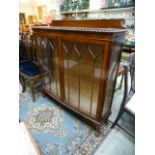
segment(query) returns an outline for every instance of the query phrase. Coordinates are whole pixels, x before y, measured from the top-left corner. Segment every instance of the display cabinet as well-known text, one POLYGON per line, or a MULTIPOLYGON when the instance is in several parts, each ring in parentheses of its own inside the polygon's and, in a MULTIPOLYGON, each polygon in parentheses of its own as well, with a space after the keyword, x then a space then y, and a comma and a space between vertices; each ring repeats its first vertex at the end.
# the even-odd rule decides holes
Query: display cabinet
POLYGON ((32 27, 37 47, 38 57, 38 61, 41 67, 40 70, 47 70, 48 76, 42 78, 43 88, 42 86, 42 91, 50 96, 61 104, 93 123, 97 128, 101 126, 103 122, 106 122, 108 118, 111 113, 111 105, 113 97, 116 79, 117 71, 121 54, 121 50, 124 36, 126 31, 123 26, 124 20, 118 20, 112 19, 114 20, 56 20, 52 22, 51 26, 36 26, 32 27))

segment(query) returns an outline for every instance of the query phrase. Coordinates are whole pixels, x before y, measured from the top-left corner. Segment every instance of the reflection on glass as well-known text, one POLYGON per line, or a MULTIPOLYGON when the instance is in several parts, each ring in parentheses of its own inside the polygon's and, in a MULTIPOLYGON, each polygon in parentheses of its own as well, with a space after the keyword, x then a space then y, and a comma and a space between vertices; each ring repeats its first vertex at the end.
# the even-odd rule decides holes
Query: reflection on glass
POLYGON ((55 41, 51 39, 45 38, 40 38, 39 40, 38 38, 39 50, 41 59, 40 60, 41 65, 43 70, 48 72, 48 75, 43 79, 44 83, 44 87, 48 90, 55 94, 55 95, 60 96, 60 90, 59 79, 58 64, 57 66, 58 60, 57 53, 55 47, 55 41))
POLYGON ((78 108, 79 98, 79 67, 79 56, 77 52, 73 49, 72 48, 72 44, 68 43, 64 44, 63 45, 64 53, 63 51, 64 57, 64 61, 63 63, 64 67, 64 71, 65 87, 65 99, 67 102, 67 103, 72 105, 77 108, 78 108))
POLYGON ((49 78, 50 77, 46 76, 42 79, 44 80, 44 84, 47 90, 50 91, 50 83, 49 78))

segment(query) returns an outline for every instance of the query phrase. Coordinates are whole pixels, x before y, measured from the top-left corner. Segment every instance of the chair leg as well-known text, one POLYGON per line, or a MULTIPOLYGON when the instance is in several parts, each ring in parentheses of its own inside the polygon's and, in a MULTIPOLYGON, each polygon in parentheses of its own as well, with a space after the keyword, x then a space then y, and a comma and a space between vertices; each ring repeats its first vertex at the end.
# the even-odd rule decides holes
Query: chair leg
MULTIPOLYGON (((123 78, 124 78, 124 75, 123 74, 121 74, 121 80, 118 87, 115 89, 116 92, 118 90, 122 88, 123 78)), ((120 75, 119 75, 120 76, 120 75)), ((117 78, 118 78, 118 77, 117 78)), ((118 80, 118 79, 117 79, 118 80)))
POLYGON ((113 128, 115 126, 122 115, 123 114, 123 110, 122 108, 119 112, 119 113, 116 119, 112 125, 111 128, 113 128))
POLYGON ((120 109, 116 118, 114 122, 111 127, 112 128, 116 125, 122 114, 124 109, 125 104, 127 99, 128 87, 128 71, 126 66, 125 65, 124 79, 124 93, 122 101, 120 108, 120 109))
POLYGON ((23 79, 24 87, 22 92, 24 93, 26 90, 26 85, 25 80, 26 79, 22 78, 23 79))
POLYGON ((21 76, 19 76, 19 79, 23 89, 22 88, 22 93, 24 93, 26 89, 25 79, 21 76))
POLYGON ((30 86, 32 94, 32 98, 33 102, 35 102, 35 98, 34 85, 34 81, 30 81, 30 86))
POLYGON ((129 135, 133 138, 135 138, 135 135, 131 132, 125 128, 121 126, 118 124, 116 125, 129 135))
POLYGON ((121 89, 123 81, 124 76, 122 75, 124 74, 122 74, 120 83, 117 89, 121 89))

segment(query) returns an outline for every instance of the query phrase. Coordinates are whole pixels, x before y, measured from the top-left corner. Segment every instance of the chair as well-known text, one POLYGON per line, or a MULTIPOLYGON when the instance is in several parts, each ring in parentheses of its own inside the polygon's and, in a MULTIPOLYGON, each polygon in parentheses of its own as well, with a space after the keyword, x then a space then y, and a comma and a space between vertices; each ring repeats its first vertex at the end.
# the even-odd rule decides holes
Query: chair
POLYGON ((25 92, 26 88, 25 80, 29 81, 30 85, 30 88, 32 93, 32 97, 33 101, 35 101, 34 84, 36 82, 40 80, 41 80, 42 76, 46 76, 47 74, 47 72, 45 71, 40 71, 39 65, 36 60, 37 60, 35 52, 36 52, 34 45, 33 39, 32 37, 27 35, 28 34, 22 34, 19 47, 19 79, 21 84, 23 88, 22 92, 25 92))
POLYGON ((134 95, 135 91, 135 53, 131 53, 127 62, 124 62, 121 67, 123 67, 122 72, 121 71, 122 75, 122 76, 124 79, 124 93, 121 105, 117 116, 112 126, 112 128, 116 125, 118 126, 125 131, 131 136, 134 137, 134 136, 131 132, 124 128, 120 125, 119 126, 118 122, 124 112, 126 112, 130 115, 134 117, 135 117, 135 107, 134 109, 135 101, 135 93, 134 95), (128 86, 129 82, 128 81, 128 77, 130 74, 131 80, 131 86, 129 90, 129 93, 128 90, 128 86), (129 75, 128 74, 129 71, 129 75))

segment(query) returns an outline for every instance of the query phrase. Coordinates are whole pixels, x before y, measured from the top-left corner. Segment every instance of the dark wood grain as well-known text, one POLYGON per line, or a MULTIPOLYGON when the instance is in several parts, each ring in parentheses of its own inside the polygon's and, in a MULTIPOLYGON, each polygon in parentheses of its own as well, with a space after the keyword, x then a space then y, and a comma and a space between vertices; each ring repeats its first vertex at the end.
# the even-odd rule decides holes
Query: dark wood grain
POLYGON ((75 27, 80 27, 95 28, 124 28, 123 24, 125 23, 124 19, 116 20, 118 19, 106 19, 102 20, 104 19, 99 20, 99 19, 90 20, 86 19, 88 20, 53 20, 51 24, 51 26, 60 26, 75 27))

